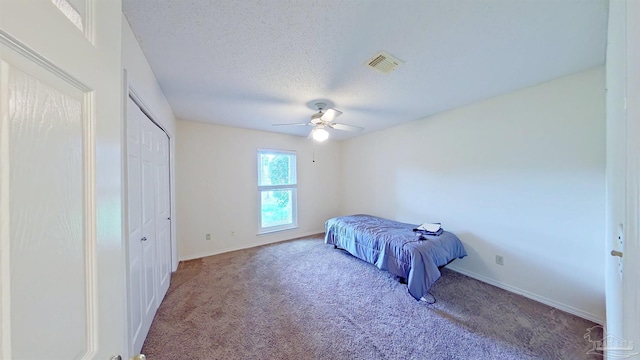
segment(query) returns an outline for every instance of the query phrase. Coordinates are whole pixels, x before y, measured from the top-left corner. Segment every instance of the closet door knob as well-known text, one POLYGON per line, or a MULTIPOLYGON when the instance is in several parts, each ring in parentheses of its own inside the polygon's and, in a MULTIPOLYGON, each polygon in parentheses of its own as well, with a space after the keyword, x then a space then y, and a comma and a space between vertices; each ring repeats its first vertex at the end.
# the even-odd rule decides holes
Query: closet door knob
POLYGON ((148 238, 144 237, 140 240, 143 241, 147 241, 147 239, 148 238))

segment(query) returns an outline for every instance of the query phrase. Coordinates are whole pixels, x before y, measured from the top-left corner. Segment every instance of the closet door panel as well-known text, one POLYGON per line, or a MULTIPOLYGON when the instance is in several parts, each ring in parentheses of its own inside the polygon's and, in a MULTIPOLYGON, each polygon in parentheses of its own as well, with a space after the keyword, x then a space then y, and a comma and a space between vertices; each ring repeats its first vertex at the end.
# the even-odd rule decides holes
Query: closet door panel
POLYGON ((157 281, 157 302, 161 302, 169 286, 171 272, 170 215, 170 198, 169 175, 169 139, 165 133, 161 129, 156 126, 154 130, 155 152, 155 165, 156 187, 155 199, 156 209, 156 226, 157 242, 156 251, 157 255, 156 259, 157 281))
POLYGON ((140 352, 156 312, 168 289, 171 275, 170 187, 169 150, 169 137, 140 108, 135 101, 129 99, 127 113, 128 192, 129 248, 129 279, 130 317, 129 331, 133 353, 140 352))
POLYGON ((149 120, 144 119, 141 126, 142 138, 141 150, 142 166, 142 186, 141 190, 142 198, 142 249, 144 269, 144 316, 152 318, 156 308, 155 273, 156 264, 155 259, 156 230, 155 227, 155 187, 154 164, 153 137, 153 125, 149 120))
POLYGON ((138 107, 130 98, 127 105, 127 170, 128 216, 129 272, 129 333, 134 344, 134 349, 131 349, 131 353, 138 353, 146 336, 144 312, 143 290, 144 278, 144 267, 141 241, 142 237, 142 216, 141 169, 141 120, 138 107))
POLYGON ((150 121, 133 100, 129 99, 127 112, 128 116, 127 122, 128 186, 129 270, 129 304, 130 308, 129 335, 132 348, 130 353, 136 353, 140 352, 158 306, 156 293, 156 256, 155 243, 156 239, 155 218, 155 191, 153 129, 149 125, 150 121))

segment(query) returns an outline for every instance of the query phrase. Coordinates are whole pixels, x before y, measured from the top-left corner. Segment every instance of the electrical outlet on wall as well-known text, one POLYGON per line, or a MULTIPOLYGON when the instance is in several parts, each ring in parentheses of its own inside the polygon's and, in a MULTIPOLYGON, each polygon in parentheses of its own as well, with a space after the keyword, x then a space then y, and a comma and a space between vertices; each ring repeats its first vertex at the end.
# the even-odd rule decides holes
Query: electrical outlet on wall
POLYGON ((211 234, 209 233, 207 233, 205 237, 207 241, 208 240, 211 240, 211 234))
POLYGON ((500 255, 496 255, 496 264, 500 265, 504 265, 504 257, 500 255))

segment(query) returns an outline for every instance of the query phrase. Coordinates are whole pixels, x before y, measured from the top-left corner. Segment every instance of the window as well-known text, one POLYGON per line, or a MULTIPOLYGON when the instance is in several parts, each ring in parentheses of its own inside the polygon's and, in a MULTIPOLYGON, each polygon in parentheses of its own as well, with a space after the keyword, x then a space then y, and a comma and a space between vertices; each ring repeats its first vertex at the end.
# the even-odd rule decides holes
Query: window
POLYGON ((297 186, 296 153, 289 151, 258 149, 258 188, 260 203, 260 216, 259 233, 264 233, 295 228, 297 227, 297 186))

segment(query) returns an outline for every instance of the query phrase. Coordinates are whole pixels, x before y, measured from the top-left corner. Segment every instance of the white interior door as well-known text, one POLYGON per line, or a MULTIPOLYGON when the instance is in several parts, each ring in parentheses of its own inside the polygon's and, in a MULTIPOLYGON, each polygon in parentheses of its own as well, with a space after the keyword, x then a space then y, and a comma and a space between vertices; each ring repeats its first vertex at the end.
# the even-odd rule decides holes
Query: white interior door
MULTIPOLYGON (((138 110, 141 115, 141 185, 142 207, 142 238, 140 242, 142 247, 143 271, 144 282, 143 283, 144 315, 152 320, 153 316, 158 305, 156 295, 156 246, 157 242, 156 229, 156 220, 155 199, 156 187, 155 164, 154 137, 154 125, 148 121, 142 112, 138 110)), ((133 242, 136 239, 129 239, 133 242)))
POLYGON ((156 213, 156 239, 157 243, 156 250, 156 277, 157 292, 156 297, 158 307, 167 291, 170 283, 171 269, 171 234, 170 190, 169 175, 170 177, 169 160, 169 139, 166 133, 157 126, 153 125, 153 131, 155 159, 155 166, 156 191, 155 195, 156 213))
POLYGON ((606 294, 606 328, 608 332, 617 336, 622 336, 623 319, 622 270, 624 258, 610 256, 612 250, 623 252, 624 248, 625 217, 626 179, 626 116, 625 99, 626 67, 625 6, 624 2, 611 2, 609 15, 606 75, 606 109, 607 113, 606 126, 606 186, 607 195, 606 224, 607 229, 606 234, 605 290, 606 294))
POLYGON ((640 1, 619 1, 610 2, 607 56, 607 224, 606 300, 607 306, 606 335, 600 345, 609 359, 624 358, 640 358, 640 286, 637 281, 637 275, 640 271, 640 105, 638 101, 640 97, 640 1))
MULTIPOLYGON (((625 354, 633 354, 631 358, 640 359, 640 284, 637 277, 640 272, 640 2, 636 0, 626 1, 626 93, 627 151, 627 190, 626 217, 627 229, 624 248, 623 305, 624 326, 623 331, 623 347, 629 348, 625 354)), ((608 355, 612 360, 618 352, 612 351, 608 355)))
MULTIPOLYGON (((129 332, 132 344, 132 353, 137 353, 141 349, 151 324, 156 306, 153 279, 153 253, 151 247, 153 243, 148 240, 151 235, 144 232, 143 226, 144 206, 149 213, 149 202, 143 203, 143 170, 142 147, 143 139, 142 124, 145 119, 144 115, 133 101, 129 98, 127 108, 127 170, 128 188, 128 216, 129 276, 129 332)), ((146 157, 147 167, 147 182, 149 182, 149 150, 146 157)), ((147 232, 150 227, 147 213, 147 232)), ((147 133, 146 141, 148 146, 150 140, 147 133)))
POLYGON ((140 351, 150 328, 154 316, 168 288, 171 274, 170 192, 169 175, 169 137, 145 115, 134 101, 129 98, 127 108, 127 160, 128 197, 129 291, 129 333, 131 338, 132 354, 140 351))
POLYGON ((107 359, 127 351, 123 334, 125 330, 124 261, 121 209, 121 88, 120 84, 121 10, 120 1, 60 0, 0 0, 0 294, 0 359, 107 359))

